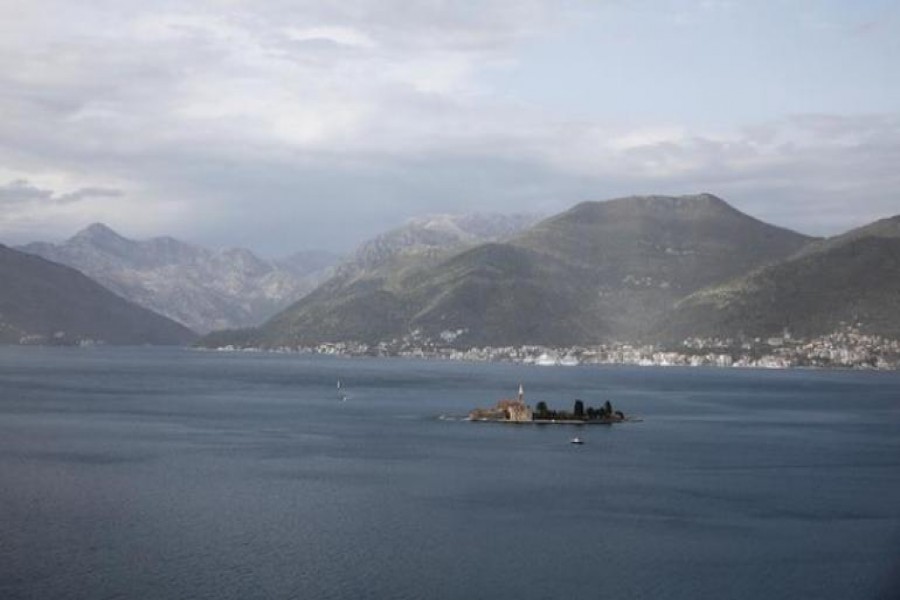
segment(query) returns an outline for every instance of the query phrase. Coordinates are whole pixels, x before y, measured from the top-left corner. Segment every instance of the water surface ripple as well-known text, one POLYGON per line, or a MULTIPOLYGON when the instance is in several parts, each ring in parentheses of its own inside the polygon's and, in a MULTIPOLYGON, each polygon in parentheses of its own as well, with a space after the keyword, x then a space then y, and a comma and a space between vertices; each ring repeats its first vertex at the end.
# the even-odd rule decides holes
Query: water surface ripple
POLYGON ((629 368, 562 368, 263 354, 225 354, 157 348, 22 348, 0 347, 0 598, 222 598, 387 599, 422 598, 835 599, 900 597, 900 373, 629 368), (514 393, 521 381, 529 401, 569 408, 576 397, 596 406, 607 400, 644 421, 610 427, 516 426, 464 422, 450 418, 514 393), (341 403, 334 387, 339 378, 350 399, 341 403), (581 448, 566 442, 576 433, 587 441, 581 448))

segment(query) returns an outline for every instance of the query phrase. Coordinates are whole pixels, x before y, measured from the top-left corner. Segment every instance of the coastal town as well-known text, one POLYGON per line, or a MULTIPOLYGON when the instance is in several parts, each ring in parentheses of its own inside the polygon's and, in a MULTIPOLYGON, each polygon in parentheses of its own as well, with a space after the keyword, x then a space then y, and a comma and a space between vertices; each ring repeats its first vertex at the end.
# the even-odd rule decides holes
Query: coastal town
MULTIPOLYGON (((895 370, 900 369, 900 341, 864 333, 855 327, 846 327, 837 332, 809 339, 794 337, 785 331, 781 336, 741 340, 712 338, 689 338, 676 347, 662 347, 658 345, 608 344, 589 346, 554 347, 536 345, 510 346, 487 346, 464 349, 453 348, 451 344, 458 332, 443 332, 437 341, 429 338, 416 331, 402 338, 372 345, 356 342, 338 342, 290 348, 278 348, 273 351, 349 356, 390 356, 481 362, 503 362, 551 366, 606 365, 772 368, 825 368, 895 370)), ((224 351, 254 351, 258 349, 227 346, 218 349, 224 351)))

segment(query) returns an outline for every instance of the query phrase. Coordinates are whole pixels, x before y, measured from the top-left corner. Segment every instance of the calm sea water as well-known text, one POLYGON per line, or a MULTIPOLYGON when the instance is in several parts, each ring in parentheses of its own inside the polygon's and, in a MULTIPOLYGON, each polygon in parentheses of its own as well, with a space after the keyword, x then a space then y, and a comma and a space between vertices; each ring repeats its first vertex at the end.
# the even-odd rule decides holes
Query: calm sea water
POLYGON ((619 368, 554 368, 396 360, 206 353, 177 349, 86 349, 0 348, 0 599, 18 598, 378 598, 835 599, 900 597, 900 374, 840 372, 619 368), (522 382, 529 402, 568 408, 576 397, 596 406, 607 400, 644 421, 611 427, 513 426, 442 419, 514 394, 522 382), (350 399, 337 401, 335 383, 340 378, 350 399), (587 441, 581 448, 567 442, 576 433, 587 441))

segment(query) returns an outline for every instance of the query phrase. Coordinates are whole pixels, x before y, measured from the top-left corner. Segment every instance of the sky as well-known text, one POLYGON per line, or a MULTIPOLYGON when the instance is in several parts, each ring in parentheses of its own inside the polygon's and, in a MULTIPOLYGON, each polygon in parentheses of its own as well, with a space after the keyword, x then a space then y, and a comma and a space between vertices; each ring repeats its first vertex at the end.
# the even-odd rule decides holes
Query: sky
POLYGON ((244 246, 270 257, 305 249, 348 251, 363 240, 413 217, 436 213, 487 212, 553 214, 579 202, 639 194, 713 193, 757 218, 813 235, 831 235, 900 211, 900 2, 871 0, 504 0, 403 2, 396 0, 201 0, 190 2, 119 0, 0 0, 0 244, 63 240, 92 222, 103 222, 131 238, 167 235, 214 247, 244 246))

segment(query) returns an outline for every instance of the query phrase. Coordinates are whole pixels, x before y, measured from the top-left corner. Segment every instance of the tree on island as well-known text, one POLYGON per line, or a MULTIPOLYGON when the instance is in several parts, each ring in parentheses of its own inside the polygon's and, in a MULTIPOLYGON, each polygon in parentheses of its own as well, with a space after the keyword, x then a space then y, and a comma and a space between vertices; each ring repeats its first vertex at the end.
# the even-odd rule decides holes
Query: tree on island
POLYGON ((545 401, 541 401, 536 404, 535 411, 536 415, 542 417, 548 414, 548 407, 545 401))
POLYGON ((583 419, 585 415, 584 404, 582 400, 576 399, 574 403, 573 412, 573 416, 577 419, 583 419))

